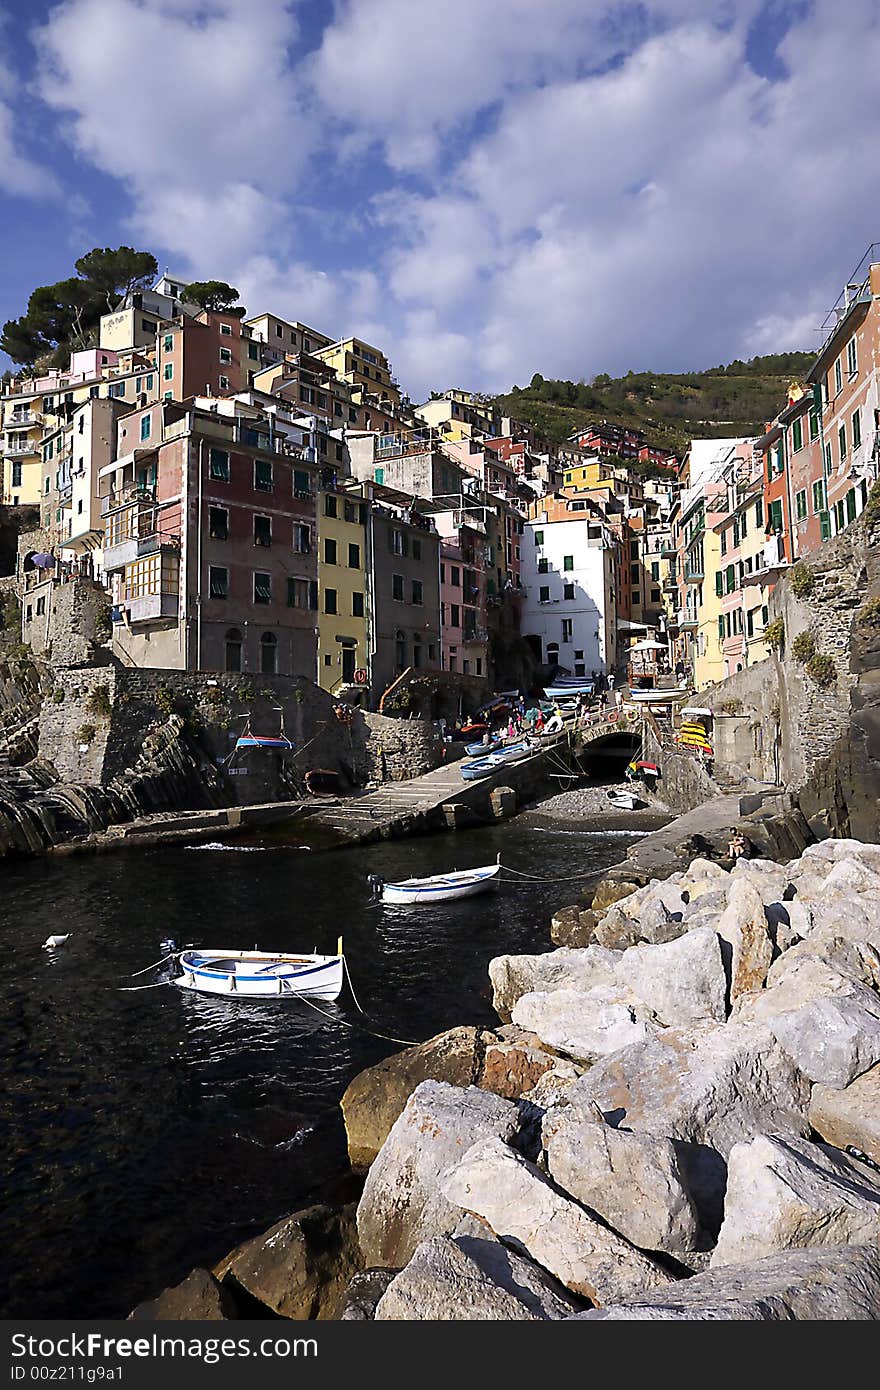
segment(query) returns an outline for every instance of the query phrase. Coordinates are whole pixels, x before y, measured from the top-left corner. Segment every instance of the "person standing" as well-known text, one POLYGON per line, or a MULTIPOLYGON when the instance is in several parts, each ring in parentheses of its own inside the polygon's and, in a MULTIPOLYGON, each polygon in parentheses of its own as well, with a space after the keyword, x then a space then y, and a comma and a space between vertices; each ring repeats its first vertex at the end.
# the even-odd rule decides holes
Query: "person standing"
POLYGON ((612 672, 607 675, 607 687, 609 691, 613 691, 615 682, 615 674, 612 672))

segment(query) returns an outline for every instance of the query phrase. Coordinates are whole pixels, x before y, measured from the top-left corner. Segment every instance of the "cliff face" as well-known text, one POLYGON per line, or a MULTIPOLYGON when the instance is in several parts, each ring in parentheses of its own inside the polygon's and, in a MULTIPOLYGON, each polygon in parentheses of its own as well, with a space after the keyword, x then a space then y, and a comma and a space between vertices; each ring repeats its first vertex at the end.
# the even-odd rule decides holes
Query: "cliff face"
POLYGON ((880 838, 880 517, 870 503, 859 523, 807 559, 798 563, 779 583, 773 597, 771 617, 782 619, 785 638, 774 656, 716 686, 700 698, 715 712, 715 771, 722 776, 749 775, 763 781, 782 783, 795 795, 815 832, 875 841, 880 838))

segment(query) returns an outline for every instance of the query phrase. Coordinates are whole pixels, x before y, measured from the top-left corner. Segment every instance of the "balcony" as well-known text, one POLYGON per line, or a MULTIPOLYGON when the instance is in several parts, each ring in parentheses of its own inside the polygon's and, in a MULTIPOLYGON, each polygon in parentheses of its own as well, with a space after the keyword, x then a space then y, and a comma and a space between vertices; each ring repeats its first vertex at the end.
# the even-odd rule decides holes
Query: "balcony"
POLYGON ((38 456, 40 452, 39 444, 35 441, 27 441, 24 443, 18 443, 14 445, 9 445, 4 448, 3 452, 5 456, 14 458, 18 457, 33 456, 38 456))
POLYGON ((469 628, 464 631, 462 641, 464 645, 482 644, 488 642, 488 633, 486 629, 480 628, 469 628))
POLYGON ((699 625, 698 619, 696 614, 686 609, 680 609, 676 611, 675 620, 680 629, 696 629, 699 625))
POLYGON ((14 411, 6 418, 4 427, 8 430, 14 430, 38 426, 42 425, 42 416, 32 411, 28 411, 18 412, 14 411))
POLYGON ((684 582, 689 584, 692 583, 699 583, 703 581, 705 577, 704 569, 700 568, 698 569, 686 569, 684 573, 684 582))
POLYGON ((178 617, 179 599, 178 591, 152 594, 126 600, 123 606, 127 609, 129 623, 147 622, 165 618, 174 618, 178 617))

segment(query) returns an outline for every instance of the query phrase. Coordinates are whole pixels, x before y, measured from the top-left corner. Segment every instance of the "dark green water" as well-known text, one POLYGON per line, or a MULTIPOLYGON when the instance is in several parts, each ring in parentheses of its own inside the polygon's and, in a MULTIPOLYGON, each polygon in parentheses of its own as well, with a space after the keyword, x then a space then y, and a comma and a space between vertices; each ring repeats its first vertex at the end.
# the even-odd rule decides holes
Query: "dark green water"
POLYGON ((418 1041, 459 1023, 494 1023, 486 964, 497 953, 549 949, 547 926, 552 910, 576 895, 578 883, 506 884, 495 894, 441 907, 388 909, 371 906, 364 876, 375 872, 388 879, 489 862, 501 851, 506 864, 553 879, 600 868, 620 858, 634 837, 539 829, 522 818, 502 827, 324 854, 287 847, 262 851, 174 849, 0 867, 0 932, 6 968, 2 995, 2 1213, 0 1217, 0 1317, 114 1317, 293 1210, 345 1165, 337 1102, 352 1076, 394 1048, 343 1025, 360 1019, 346 991, 327 1020, 302 1002, 243 1004, 192 995, 170 987, 121 994, 130 974, 158 958, 163 938, 213 947, 330 951, 340 931, 361 1005, 391 1034, 418 1041), (49 932, 71 932, 67 945, 55 954, 40 948, 49 932))

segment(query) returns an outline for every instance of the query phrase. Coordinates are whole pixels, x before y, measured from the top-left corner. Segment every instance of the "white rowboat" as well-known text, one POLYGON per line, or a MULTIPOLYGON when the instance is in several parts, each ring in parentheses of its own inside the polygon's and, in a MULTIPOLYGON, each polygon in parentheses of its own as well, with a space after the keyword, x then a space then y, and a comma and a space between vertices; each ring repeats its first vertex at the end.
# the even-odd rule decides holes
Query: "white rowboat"
POLYGON ((340 940, 337 955, 271 953, 255 951, 187 950, 180 952, 177 959, 181 974, 171 982, 181 988, 209 994, 250 999, 313 997, 334 1000, 338 998, 343 985, 343 959, 340 940))
POLYGON ((414 878, 389 884, 376 876, 370 876, 369 882, 379 894, 383 903, 398 905, 426 904, 465 898, 496 889, 501 866, 500 862, 491 865, 422 878, 414 878))

